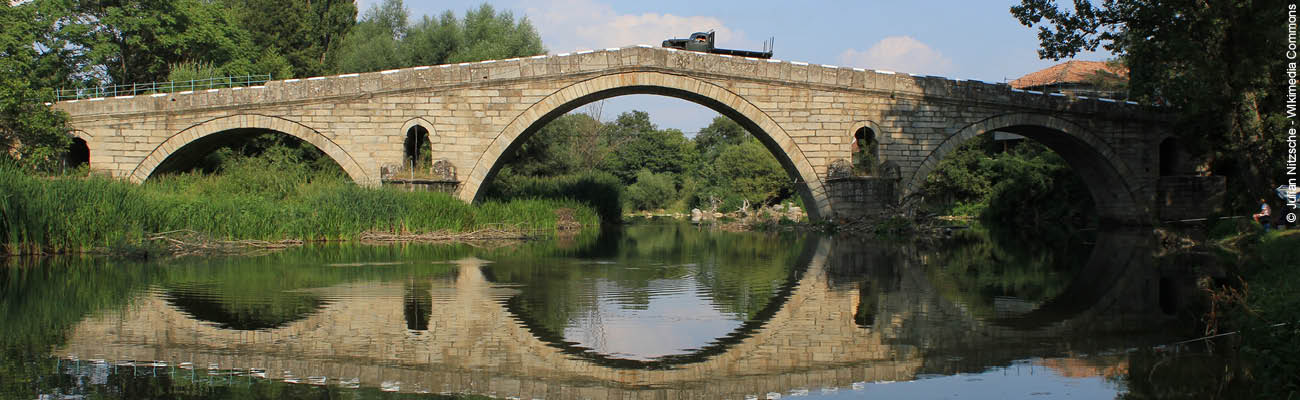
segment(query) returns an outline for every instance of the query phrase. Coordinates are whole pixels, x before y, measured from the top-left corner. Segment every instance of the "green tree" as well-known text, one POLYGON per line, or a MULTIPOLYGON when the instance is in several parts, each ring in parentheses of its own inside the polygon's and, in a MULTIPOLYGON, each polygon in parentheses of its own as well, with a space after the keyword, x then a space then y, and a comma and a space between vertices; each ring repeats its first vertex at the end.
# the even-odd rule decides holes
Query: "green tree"
POLYGON ((945 214, 978 216, 984 219, 1017 226, 1036 226, 1044 221, 1088 223, 1095 215, 1095 209, 1091 195, 1083 181, 1059 155, 1038 142, 1022 140, 1003 151, 992 143, 992 135, 982 135, 963 144, 943 159, 927 177, 922 189, 927 205, 945 214))
MULTIPOLYGON (((331 56, 337 53, 344 39, 354 26, 359 11, 354 0, 309 0, 309 12, 306 26, 312 33, 312 42, 314 46, 320 46, 317 63, 301 65, 295 64, 295 68, 303 68, 297 72, 303 76, 318 76, 326 74, 330 70, 331 56)), ((311 54, 317 54, 314 50, 311 54)))
POLYGON ((300 1, 260 0, 228 0, 237 11, 238 20, 242 28, 248 31, 254 45, 266 53, 283 57, 289 68, 286 72, 275 74, 276 78, 298 76, 318 76, 326 73, 326 53, 337 47, 340 40, 354 26, 357 13, 356 4, 350 1, 332 0, 300 1))
POLYGON ((544 126, 526 140, 510 155, 510 159, 503 168, 509 168, 512 172, 527 176, 542 177, 564 175, 577 172, 576 161, 569 145, 571 136, 578 126, 587 122, 592 118, 584 114, 569 114, 560 117, 544 126))
POLYGON ((1140 101, 1159 103, 1178 113, 1176 132, 1181 132, 1181 142, 1195 154, 1203 154, 1212 172, 1229 177, 1229 193, 1236 193, 1237 206, 1243 207, 1269 188, 1282 170, 1284 115, 1285 78, 1284 57, 1277 52, 1284 48, 1286 12, 1297 6, 1278 0, 1244 0, 1209 2, 1189 0, 1154 2, 1142 0, 1108 0, 1098 4, 1076 0, 1072 11, 1049 0, 1024 0, 1010 11, 1024 26, 1039 26, 1040 57, 1054 59, 1069 58, 1081 52, 1102 49, 1116 53, 1130 70, 1130 96, 1140 101))
POLYGON ((635 210, 654 210, 664 208, 673 202, 677 197, 676 183, 673 174, 655 173, 647 169, 641 169, 635 175, 635 182, 629 186, 626 191, 629 208, 635 210))
POLYGON ((28 4, 14 6, 7 4, 0 6, 0 26, 6 27, 0 34, 0 149, 3 153, 0 157, 15 158, 31 168, 49 166, 67 147, 70 142, 64 123, 67 117, 64 113, 55 111, 42 103, 53 100, 53 92, 48 88, 41 88, 34 79, 40 55, 35 46, 39 30, 35 6, 28 4))
POLYGON ((381 4, 372 6, 344 41, 337 53, 337 70, 341 72, 362 72, 403 67, 513 58, 542 54, 546 51, 536 30, 526 18, 516 20, 511 12, 499 12, 485 3, 477 9, 468 11, 462 20, 449 10, 436 18, 425 16, 413 26, 407 24, 408 13, 400 0, 386 0, 381 4))
POLYGON ((409 65, 437 65, 451 63, 453 54, 464 47, 464 38, 462 25, 453 12, 449 10, 437 18, 423 16, 420 21, 410 28, 403 42, 409 65))
POLYGON ((785 171, 766 148, 753 137, 740 144, 727 146, 722 150, 714 163, 715 176, 713 181, 714 187, 726 189, 730 193, 730 198, 747 200, 753 204, 769 204, 791 195, 793 191, 793 185, 785 171))
POLYGON ((1093 200, 1082 180, 1057 153, 1036 142, 1019 143, 1013 150, 984 160, 981 170, 987 171, 993 184, 987 201, 988 206, 981 214, 982 218, 1016 226, 1031 226, 1038 227, 1043 223, 1058 225, 1063 223, 1077 225, 1089 222, 1095 216, 1093 200))
POLYGON ((716 116, 710 124, 699 131, 694 139, 697 148, 702 156, 708 159, 716 158, 723 146, 730 145, 737 145, 743 143, 750 135, 743 127, 733 120, 724 116, 716 116))
POLYGON ((986 161, 991 159, 992 154, 989 150, 991 143, 991 135, 981 135, 963 144, 942 160, 927 177, 922 192, 927 202, 933 205, 946 205, 985 203, 992 192, 994 177, 991 170, 985 167, 986 161))
POLYGON ((366 72, 397 68, 407 66, 399 46, 406 33, 408 13, 401 0, 386 0, 381 3, 372 5, 365 13, 362 18, 343 40, 338 50, 336 72, 366 72))
POLYGON ((254 47, 247 32, 239 27, 232 11, 220 3, 200 0, 108 0, 96 2, 49 2, 52 6, 41 10, 50 14, 44 20, 54 24, 63 45, 77 47, 83 52, 78 58, 83 73, 91 73, 100 67, 112 83, 124 83, 162 81, 168 76, 170 66, 186 61, 211 63, 231 74, 263 73, 255 59, 264 53, 254 47))
POLYGON ((464 46, 452 56, 451 62, 465 62, 537 55, 546 53, 539 36, 529 20, 525 17, 516 22, 511 12, 497 13, 490 5, 483 3, 479 9, 467 12, 464 21, 464 46))
POLYGON ((667 173, 679 176, 688 171, 692 170, 697 159, 694 143, 687 139, 681 131, 674 129, 660 130, 651 122, 647 113, 642 111, 632 111, 621 114, 613 123, 609 133, 611 140, 627 139, 606 161, 607 170, 630 184, 636 181, 636 175, 642 168, 654 173, 667 173))

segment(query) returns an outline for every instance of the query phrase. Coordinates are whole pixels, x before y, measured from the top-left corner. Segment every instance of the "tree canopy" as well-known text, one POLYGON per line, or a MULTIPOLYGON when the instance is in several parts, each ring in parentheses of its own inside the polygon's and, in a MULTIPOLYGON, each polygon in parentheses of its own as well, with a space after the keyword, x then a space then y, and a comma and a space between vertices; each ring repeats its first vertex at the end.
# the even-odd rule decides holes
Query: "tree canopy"
POLYGON ((401 0, 386 0, 368 9, 352 32, 346 36, 338 51, 336 72, 362 72, 422 65, 432 65, 529 56, 546 53, 540 37, 526 17, 516 20, 511 12, 499 12, 486 3, 477 9, 466 12, 464 18, 458 20, 450 10, 437 17, 423 16, 419 22, 413 25, 408 24, 409 14, 401 0))
POLYGON ((27 165, 37 166, 50 160, 71 141, 62 127, 66 116, 42 104, 53 99, 53 91, 47 87, 42 87, 38 76, 40 55, 33 45, 40 31, 33 7, 14 7, 5 5, 0 7, 0 26, 6 27, 0 35, 0 150, 4 156, 17 159, 27 165))

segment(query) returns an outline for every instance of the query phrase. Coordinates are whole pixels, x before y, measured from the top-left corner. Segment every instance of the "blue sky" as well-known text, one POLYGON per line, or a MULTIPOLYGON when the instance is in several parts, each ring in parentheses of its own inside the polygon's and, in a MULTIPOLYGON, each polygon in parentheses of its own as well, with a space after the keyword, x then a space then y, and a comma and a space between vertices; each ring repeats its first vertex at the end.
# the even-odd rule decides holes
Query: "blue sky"
MULTIPOLYGON (((652 1, 571 0, 503 0, 487 2, 497 8, 530 18, 551 54, 641 44, 658 45, 665 38, 686 36, 695 31, 716 30, 720 48, 760 49, 764 40, 775 36, 775 55, 778 59, 997 82, 1005 82, 1056 63, 1038 59, 1036 30, 1020 25, 1007 11, 1020 0, 864 1, 814 1, 802 2, 763 0, 737 2, 665 0, 652 1)), ((717 114, 700 106, 680 100, 646 95, 614 98, 605 103, 603 117, 608 120, 629 109, 647 110, 657 125, 693 132, 706 125, 717 114)), ((413 19, 452 10, 458 15, 483 3, 479 0, 426 1, 405 0, 413 19)), ((380 0, 358 0, 361 13, 380 0)), ((1105 54, 1087 54, 1079 59, 1103 60, 1109 57, 1105 54)))

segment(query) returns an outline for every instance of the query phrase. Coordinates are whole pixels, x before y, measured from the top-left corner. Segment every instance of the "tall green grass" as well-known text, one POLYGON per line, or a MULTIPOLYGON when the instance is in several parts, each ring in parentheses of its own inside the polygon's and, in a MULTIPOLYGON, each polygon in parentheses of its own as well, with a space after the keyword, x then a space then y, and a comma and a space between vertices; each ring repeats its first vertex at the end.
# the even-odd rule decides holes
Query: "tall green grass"
POLYGON ((490 201, 472 206, 442 192, 414 192, 359 187, 340 176, 318 172, 305 165, 280 162, 263 158, 246 158, 233 163, 218 175, 187 174, 158 177, 140 186, 109 178, 53 178, 33 176, 16 167, 0 164, 0 243, 6 253, 63 252, 138 242, 152 233, 188 229, 219 239, 258 239, 347 240, 372 230, 400 233, 473 230, 502 225, 526 229, 552 230, 557 226, 556 208, 571 208, 577 221, 588 226, 599 222, 595 211, 575 201, 558 199, 490 201))
POLYGON ((1300 287, 1300 231, 1290 230, 1264 233, 1248 232, 1247 235, 1258 235, 1257 242, 1252 249, 1242 249, 1241 277, 1246 281, 1246 301, 1242 308, 1230 314, 1228 329, 1238 329, 1242 332, 1239 347, 1242 357, 1254 369, 1245 376, 1252 377, 1256 398, 1298 398, 1300 387, 1300 346, 1295 345, 1300 342, 1300 296, 1295 295, 1300 287))
POLYGON ((569 200, 578 200, 594 208, 604 223, 615 223, 621 221, 625 194, 622 182, 614 175, 603 172, 588 172, 584 173, 551 177, 534 177, 516 174, 502 174, 497 176, 486 189, 485 197, 491 199, 514 199, 527 198, 569 200))

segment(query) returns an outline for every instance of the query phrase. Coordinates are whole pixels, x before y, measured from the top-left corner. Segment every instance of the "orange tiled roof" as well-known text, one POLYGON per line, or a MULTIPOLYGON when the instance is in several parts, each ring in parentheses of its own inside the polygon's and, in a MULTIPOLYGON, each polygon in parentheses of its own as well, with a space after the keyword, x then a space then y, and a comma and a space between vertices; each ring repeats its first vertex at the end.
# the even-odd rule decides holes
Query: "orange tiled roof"
POLYGON ((1085 83, 1098 72, 1102 71, 1126 78, 1128 71, 1121 67, 1109 65, 1105 62, 1093 61, 1083 61, 1073 60, 1031 73, 1013 81, 1009 84, 1014 88, 1020 89, 1066 83, 1085 83))

